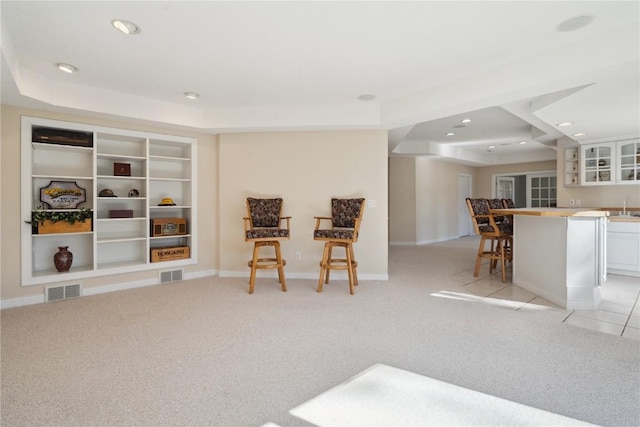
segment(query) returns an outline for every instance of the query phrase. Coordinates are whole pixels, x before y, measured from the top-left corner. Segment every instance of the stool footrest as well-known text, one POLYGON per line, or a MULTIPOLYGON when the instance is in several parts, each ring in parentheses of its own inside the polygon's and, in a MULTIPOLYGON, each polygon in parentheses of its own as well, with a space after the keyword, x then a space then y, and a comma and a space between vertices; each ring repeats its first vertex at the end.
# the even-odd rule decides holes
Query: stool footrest
MULTIPOLYGON (((260 269, 267 269, 280 267, 280 264, 278 263, 276 258, 261 258, 256 260, 256 263, 255 268, 260 269), (270 264, 264 264, 268 262, 270 264)), ((248 267, 253 267, 253 260, 249 260, 247 264, 248 264, 248 267)), ((286 260, 282 258, 282 266, 286 266, 286 260)))

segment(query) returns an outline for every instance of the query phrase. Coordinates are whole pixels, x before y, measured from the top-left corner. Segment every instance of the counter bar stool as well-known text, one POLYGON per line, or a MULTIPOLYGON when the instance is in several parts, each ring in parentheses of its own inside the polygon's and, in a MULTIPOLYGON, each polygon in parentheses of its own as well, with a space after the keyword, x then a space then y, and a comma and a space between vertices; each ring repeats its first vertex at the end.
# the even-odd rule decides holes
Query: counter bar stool
POLYGON ((289 239, 290 217, 282 217, 283 200, 279 198, 266 199, 246 198, 248 217, 244 217, 244 227, 245 241, 254 242, 253 259, 247 263, 251 269, 249 295, 254 292, 256 269, 278 269, 278 276, 282 291, 287 291, 284 270, 287 261, 281 258, 280 241, 289 239), (275 250, 275 258, 259 258, 259 249, 266 246, 272 246, 275 250), (285 219, 287 227, 281 228, 281 223, 285 219))
POLYGON ((489 259, 489 272, 491 273, 496 266, 498 261, 500 262, 502 283, 506 282, 506 271, 505 267, 506 261, 512 261, 512 256, 510 248, 512 248, 512 226, 508 223, 497 224, 494 215, 491 215, 489 201, 486 199, 475 199, 467 198, 466 200, 469 211, 472 218, 476 233, 482 237, 478 249, 474 271, 474 277, 478 277, 481 263, 483 258, 489 259), (487 251, 486 246, 487 240, 490 244, 490 248, 487 251))
POLYGON ((332 217, 315 217, 316 223, 314 234, 314 240, 325 241, 323 256, 320 264, 321 268, 317 291, 322 293, 323 283, 329 284, 330 270, 347 270, 348 274, 350 294, 354 295, 354 286, 358 286, 357 271, 357 262, 354 256, 353 245, 357 240, 365 202, 365 198, 349 199, 341 199, 333 198, 331 201, 332 217), (332 250, 336 247, 342 247, 345 251, 345 258, 332 258, 332 250), (331 221, 331 228, 325 229, 320 228, 322 222, 331 221))

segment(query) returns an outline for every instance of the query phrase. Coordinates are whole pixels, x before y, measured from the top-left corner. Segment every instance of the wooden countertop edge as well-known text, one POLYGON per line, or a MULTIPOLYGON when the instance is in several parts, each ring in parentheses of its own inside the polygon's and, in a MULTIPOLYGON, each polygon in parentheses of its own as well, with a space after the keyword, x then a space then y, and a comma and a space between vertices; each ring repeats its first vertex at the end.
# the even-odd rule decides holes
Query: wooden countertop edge
POLYGON ((640 223, 640 217, 626 217, 612 216, 607 219, 611 222, 631 222, 640 223))
POLYGON ((491 209, 491 212, 495 215, 524 215, 531 216, 554 217, 608 217, 608 220, 614 222, 640 222, 640 217, 624 216, 610 216, 608 211, 600 210, 565 210, 561 208, 541 209, 521 208, 517 208, 513 209, 491 209))
POLYGON ((574 216, 585 217, 605 217, 609 216, 609 211, 591 210, 564 210, 560 208, 546 210, 533 210, 526 208, 517 208, 515 209, 491 209, 491 212, 495 215, 519 215, 538 216, 561 217, 570 217, 574 216))

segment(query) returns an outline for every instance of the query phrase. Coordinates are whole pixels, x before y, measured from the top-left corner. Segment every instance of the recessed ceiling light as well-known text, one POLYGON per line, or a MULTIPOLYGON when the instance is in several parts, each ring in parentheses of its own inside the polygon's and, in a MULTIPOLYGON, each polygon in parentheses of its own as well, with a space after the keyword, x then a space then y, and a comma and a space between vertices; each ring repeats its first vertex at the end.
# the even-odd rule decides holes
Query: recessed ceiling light
POLYGON ((587 135, 586 133, 582 132, 578 133, 576 133, 571 136, 578 137, 587 135))
POLYGON ((579 16, 566 20, 559 24, 556 28, 559 31, 564 32, 568 32, 577 30, 582 28, 588 25, 593 22, 595 16, 587 15, 582 15, 584 16, 579 16))
POLYGON ((519 145, 523 145, 527 143, 527 141, 519 141, 518 143, 519 145))
POLYGON ((496 148, 495 147, 495 145, 491 145, 487 148, 492 149, 496 148))
POLYGON ((461 120, 462 123, 470 123, 472 120, 468 118, 461 120))
POLYGON ((112 26, 121 32, 127 35, 135 35, 141 33, 141 28, 136 24, 129 21, 124 20, 120 19, 115 19, 111 21, 112 26))
POLYGON ((449 132, 444 135, 446 136, 453 136, 456 134, 452 132, 449 132))
POLYGON ((195 100, 195 99, 199 98, 199 94, 198 94, 194 92, 186 92, 185 91, 184 96, 190 99, 195 100))
POLYGON ((363 94, 357 97, 357 99, 361 101, 370 101, 376 99, 376 96, 372 94, 363 94))
POLYGON ((79 70, 78 69, 78 68, 70 64, 64 63, 57 63, 55 64, 58 69, 67 73, 73 73, 79 70))
POLYGON ((563 123, 559 123, 555 126, 562 127, 569 126, 575 124, 572 122, 561 122, 563 123))

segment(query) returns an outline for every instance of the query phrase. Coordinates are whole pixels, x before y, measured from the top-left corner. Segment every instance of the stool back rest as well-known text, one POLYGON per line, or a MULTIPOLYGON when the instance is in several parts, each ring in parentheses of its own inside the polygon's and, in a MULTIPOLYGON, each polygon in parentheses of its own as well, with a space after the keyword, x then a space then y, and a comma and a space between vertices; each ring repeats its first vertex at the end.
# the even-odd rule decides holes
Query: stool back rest
MULTIPOLYGON (((488 199, 488 201, 490 209, 501 209, 503 208, 503 204, 501 199, 488 199)), ((506 221, 506 217, 504 216, 495 216, 494 214, 494 219, 497 223, 501 223, 506 221)))
POLYGON ((512 199, 501 199, 502 204, 502 208, 503 207, 507 209, 511 209, 516 208, 515 204, 512 199))
POLYGON ((251 198, 247 198, 247 205, 248 215, 250 220, 251 228, 278 228, 280 224, 280 220, 282 211, 283 199, 281 198, 269 198, 265 199, 251 198))
POLYGON ((473 222, 476 234, 481 235, 492 235, 501 234, 490 211, 489 200, 482 198, 466 198, 467 205, 473 222))
POLYGON ((343 199, 332 198, 331 202, 332 204, 332 226, 335 228, 345 228, 358 229, 363 214, 365 198, 343 199))

